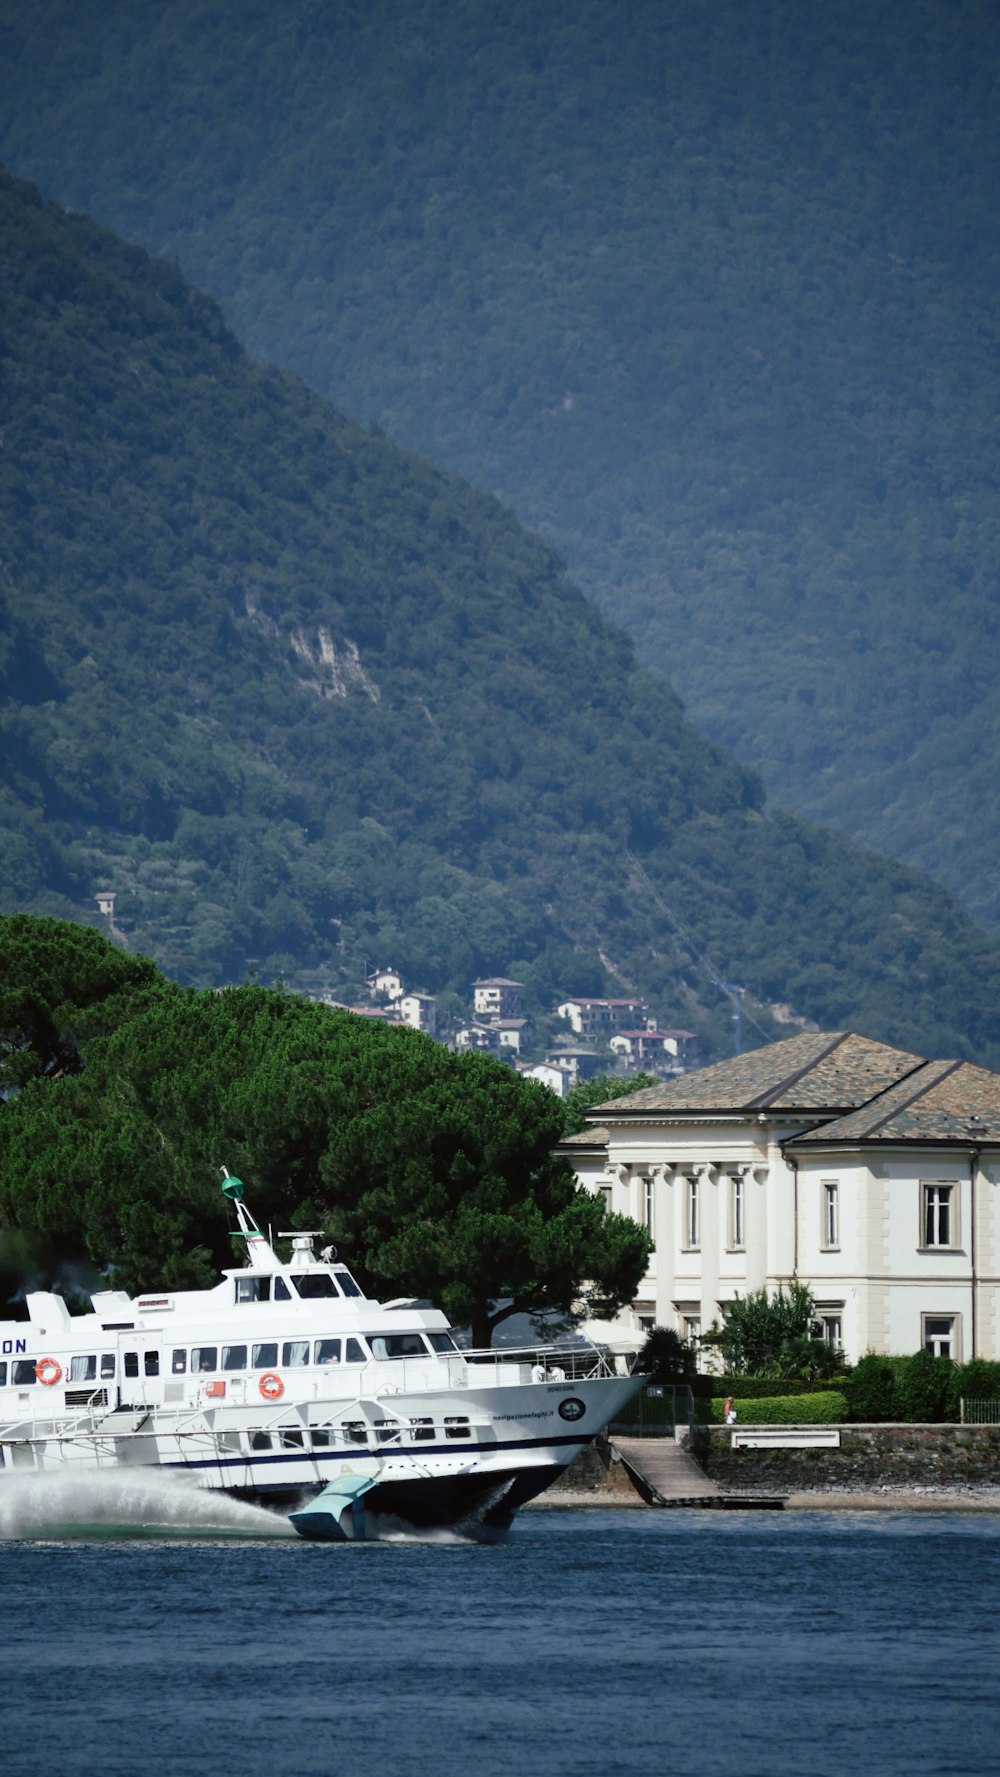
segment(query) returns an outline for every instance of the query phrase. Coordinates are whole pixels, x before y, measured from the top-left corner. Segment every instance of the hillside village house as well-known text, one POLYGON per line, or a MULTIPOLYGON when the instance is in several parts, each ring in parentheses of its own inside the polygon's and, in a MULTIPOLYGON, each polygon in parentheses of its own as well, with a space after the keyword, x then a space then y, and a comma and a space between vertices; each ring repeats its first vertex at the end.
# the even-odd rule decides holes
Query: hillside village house
POLYGON ((649 1088, 590 1111, 590 1128, 560 1144, 587 1190, 604 1193, 609 1208, 645 1223, 656 1247, 632 1310, 622 1317, 622 1332, 664 1325, 697 1342, 737 1295, 798 1280, 812 1289, 824 1337, 854 1363, 867 1351, 907 1355, 921 1346, 963 1362, 975 1356, 1000 1360, 1000 1075, 968 1063, 933 1061, 852 1033, 807 1033, 649 1088))
POLYGON ((412 991, 401 994, 395 1002, 401 1022, 406 1024, 433 1037, 436 1033, 437 1002, 434 996, 412 991))
POLYGON ((454 1045, 458 1052, 472 1051, 485 1052, 500 1055, 506 1052, 517 1056, 523 1047, 529 1047, 532 1039, 532 1026, 525 1017, 503 1017, 495 1016, 486 1021, 474 1020, 458 1029, 455 1034, 454 1045))
POLYGON ((402 977, 394 968, 377 969, 369 979, 369 990, 373 998, 382 997, 391 1002, 398 1001, 404 992, 402 977))
POLYGON ((642 999, 630 998, 613 999, 586 997, 570 997, 556 1007, 557 1015, 568 1022, 572 1030, 579 1035, 608 1037, 627 1027, 633 1027, 645 1019, 647 1008, 642 999))
POLYGON ((641 1028, 621 1030, 610 1039, 609 1048, 618 1056, 640 1071, 645 1070, 664 1073, 683 1071, 696 1042, 695 1033, 683 1030, 659 1030, 651 1026, 641 1028))
POLYGON ((517 1018, 521 1012, 521 998, 523 983, 501 977, 477 979, 473 984, 473 1010, 477 1018, 495 1018, 510 1019, 517 1018))

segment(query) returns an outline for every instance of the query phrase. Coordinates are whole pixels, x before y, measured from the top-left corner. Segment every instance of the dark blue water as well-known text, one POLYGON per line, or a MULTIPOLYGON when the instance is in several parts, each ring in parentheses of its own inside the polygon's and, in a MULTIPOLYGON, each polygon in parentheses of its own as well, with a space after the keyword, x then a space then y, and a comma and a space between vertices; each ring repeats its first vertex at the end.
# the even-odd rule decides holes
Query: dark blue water
POLYGON ((0 1539, 0 1753, 16 1777, 134 1777, 153 1770, 174 1777, 297 1777, 298 1773, 404 1772, 405 1777, 568 1777, 582 1772, 707 1777, 841 1777, 842 1773, 973 1776, 1000 1771, 997 1604, 1000 1593, 1000 1517, 947 1514, 734 1514, 547 1509, 522 1514, 508 1543, 491 1549, 448 1541, 332 1546, 209 1526, 149 1530, 50 1525, 0 1539))

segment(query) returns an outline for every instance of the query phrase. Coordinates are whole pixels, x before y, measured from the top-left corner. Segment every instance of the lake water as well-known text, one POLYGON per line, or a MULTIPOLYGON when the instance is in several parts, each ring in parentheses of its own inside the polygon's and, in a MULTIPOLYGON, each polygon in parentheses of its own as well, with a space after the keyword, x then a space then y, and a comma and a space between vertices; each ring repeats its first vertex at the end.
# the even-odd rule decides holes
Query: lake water
POLYGON ((940 1513, 738 1513, 548 1509, 523 1512, 506 1544, 480 1548, 445 1537, 358 1545, 304 1544, 263 1513, 151 1479, 114 1495, 85 1488, 0 1492, 0 1597, 3 1603, 0 1754, 15 1777, 136 1777, 153 1769, 170 1777, 266 1777, 394 1771, 412 1777, 551 1777, 607 1772, 629 1777, 836 1777, 862 1774, 973 1777, 1000 1772, 997 1603, 1000 1593, 1000 1517, 940 1513))

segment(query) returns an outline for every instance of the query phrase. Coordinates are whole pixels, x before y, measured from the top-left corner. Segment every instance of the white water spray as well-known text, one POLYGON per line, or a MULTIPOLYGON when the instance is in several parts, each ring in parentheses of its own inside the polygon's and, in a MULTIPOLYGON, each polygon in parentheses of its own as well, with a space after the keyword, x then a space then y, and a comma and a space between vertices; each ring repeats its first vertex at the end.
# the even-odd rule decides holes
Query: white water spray
POLYGON ((0 1540, 124 1535, 289 1538, 296 1534, 286 1518, 214 1491, 196 1488, 186 1479, 156 1470, 85 1471, 69 1474, 4 1475, 0 1480, 0 1540))

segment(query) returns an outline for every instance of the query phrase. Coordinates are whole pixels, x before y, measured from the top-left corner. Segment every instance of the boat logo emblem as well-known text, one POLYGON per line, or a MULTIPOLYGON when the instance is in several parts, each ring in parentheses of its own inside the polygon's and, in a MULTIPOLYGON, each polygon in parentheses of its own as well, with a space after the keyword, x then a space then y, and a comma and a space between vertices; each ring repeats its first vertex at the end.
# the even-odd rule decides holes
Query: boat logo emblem
POLYGON ((560 1402, 558 1409, 559 1415, 569 1422, 579 1420, 586 1412, 585 1403, 576 1397, 569 1397, 560 1402))

